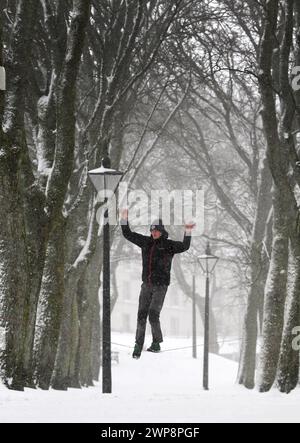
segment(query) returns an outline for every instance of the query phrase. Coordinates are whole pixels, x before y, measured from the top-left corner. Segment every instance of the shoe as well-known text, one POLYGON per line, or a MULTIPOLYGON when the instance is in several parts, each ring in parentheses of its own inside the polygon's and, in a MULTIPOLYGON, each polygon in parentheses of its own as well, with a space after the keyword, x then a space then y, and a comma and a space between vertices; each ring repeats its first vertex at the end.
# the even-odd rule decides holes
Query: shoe
POLYGON ((139 359, 141 357, 142 347, 137 344, 135 344, 134 350, 132 356, 135 359, 139 359))
POLYGON ((151 346, 147 349, 148 352, 157 353, 159 353, 161 351, 160 344, 158 343, 153 342, 151 346))

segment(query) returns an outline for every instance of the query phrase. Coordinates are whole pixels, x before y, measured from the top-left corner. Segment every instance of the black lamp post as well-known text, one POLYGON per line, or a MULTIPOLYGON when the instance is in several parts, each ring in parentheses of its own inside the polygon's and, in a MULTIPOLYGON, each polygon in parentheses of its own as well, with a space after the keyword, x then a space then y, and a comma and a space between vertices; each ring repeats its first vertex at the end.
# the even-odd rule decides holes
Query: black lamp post
POLYGON ((216 255, 212 255, 209 242, 207 244, 205 255, 199 257, 199 262, 201 267, 203 271, 206 276, 206 285, 205 308, 205 322, 204 351, 203 377, 203 386, 204 390, 209 390, 209 326, 209 310, 210 296, 209 292, 210 284, 210 275, 213 274, 215 268, 219 259, 216 255))
MULTIPOLYGON (((104 215, 103 238, 103 295, 102 318, 102 393, 112 393, 111 357, 111 310, 110 287, 110 236, 109 213, 107 208, 104 215)), ((111 163, 109 157, 107 157, 102 160, 102 164, 101 168, 89 171, 89 175, 98 193, 103 191, 104 197, 104 204, 108 203, 107 191, 115 192, 123 175, 124 174, 111 168, 111 163)))

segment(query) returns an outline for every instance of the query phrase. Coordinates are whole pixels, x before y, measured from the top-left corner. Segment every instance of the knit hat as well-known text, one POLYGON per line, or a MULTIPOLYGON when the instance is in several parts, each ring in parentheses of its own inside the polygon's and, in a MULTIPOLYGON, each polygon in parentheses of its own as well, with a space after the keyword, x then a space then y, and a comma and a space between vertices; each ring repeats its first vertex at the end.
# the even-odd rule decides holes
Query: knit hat
POLYGON ((162 221, 162 219, 157 219, 159 220, 155 220, 151 225, 150 230, 151 233, 154 230, 161 232, 162 236, 166 238, 170 237, 169 236, 168 232, 165 229, 165 227, 162 221))

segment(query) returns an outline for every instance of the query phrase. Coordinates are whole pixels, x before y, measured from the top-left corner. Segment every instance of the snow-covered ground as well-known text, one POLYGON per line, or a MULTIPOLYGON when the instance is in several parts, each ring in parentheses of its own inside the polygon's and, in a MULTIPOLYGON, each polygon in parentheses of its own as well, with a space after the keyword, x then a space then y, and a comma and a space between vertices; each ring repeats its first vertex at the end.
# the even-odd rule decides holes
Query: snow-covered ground
MULTIPOLYGON (((131 358, 132 349, 125 347, 132 345, 133 336, 113 334, 113 342, 120 345, 113 345, 113 349, 120 352, 120 364, 113 363, 113 395, 102 395, 100 384, 94 388, 64 392, 27 390, 22 393, 10 391, 0 386, 0 422, 51 422, 136 423, 193 423, 282 422, 300 422, 300 389, 289 395, 283 395, 275 390, 268 394, 262 395, 255 391, 248 391, 235 385, 237 364, 228 360, 211 355, 210 360, 210 392, 202 391, 202 348, 199 346, 198 359, 194 360, 191 355, 191 349, 176 349, 190 346, 190 341, 166 339, 162 347, 168 351, 157 355, 144 352, 141 359, 136 361, 131 358)), ((149 338, 146 344, 150 344, 149 338)))

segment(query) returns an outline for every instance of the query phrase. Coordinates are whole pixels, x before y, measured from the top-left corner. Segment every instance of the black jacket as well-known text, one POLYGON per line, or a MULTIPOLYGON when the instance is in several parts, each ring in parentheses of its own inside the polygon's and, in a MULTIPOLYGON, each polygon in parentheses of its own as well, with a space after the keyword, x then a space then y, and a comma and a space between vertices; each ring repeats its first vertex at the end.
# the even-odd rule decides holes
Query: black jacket
POLYGON ((126 225, 122 225, 122 231, 125 238, 142 249, 143 267, 142 279, 144 283, 156 285, 170 285, 170 278, 172 262, 174 255, 178 253, 182 253, 190 249, 191 242, 191 236, 185 235, 183 242, 169 240, 164 236, 157 240, 155 240, 150 236, 145 236, 131 231, 131 230, 128 224, 126 225))

